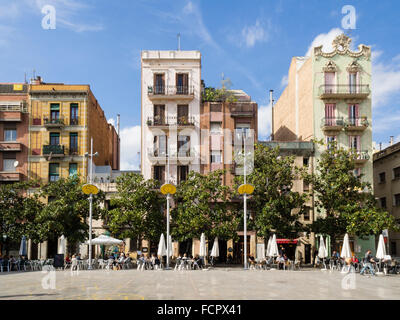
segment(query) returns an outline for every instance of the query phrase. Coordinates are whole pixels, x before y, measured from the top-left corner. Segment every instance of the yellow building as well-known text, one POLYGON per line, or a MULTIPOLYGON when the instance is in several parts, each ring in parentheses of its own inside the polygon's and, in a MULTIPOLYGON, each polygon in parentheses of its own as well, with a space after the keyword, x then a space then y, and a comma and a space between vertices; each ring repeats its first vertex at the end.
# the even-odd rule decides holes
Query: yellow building
POLYGON ((46 182, 56 181, 60 178, 64 178, 77 173, 87 178, 88 172, 88 163, 85 153, 90 151, 90 138, 94 138, 94 152, 98 152, 99 156, 94 158, 95 165, 109 165, 115 170, 119 169, 119 140, 115 128, 108 123, 104 113, 93 94, 89 85, 70 85, 43 83, 39 77, 31 83, 29 90, 30 103, 29 138, 28 175, 29 179, 36 179, 46 182))

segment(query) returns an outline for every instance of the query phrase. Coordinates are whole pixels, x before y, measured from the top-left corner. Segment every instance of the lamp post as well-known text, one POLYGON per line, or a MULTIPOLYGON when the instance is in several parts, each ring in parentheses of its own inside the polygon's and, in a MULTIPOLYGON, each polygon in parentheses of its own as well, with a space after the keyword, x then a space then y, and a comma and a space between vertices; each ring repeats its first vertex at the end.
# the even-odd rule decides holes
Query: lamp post
POLYGON ((246 151, 246 131, 242 131, 242 137, 244 145, 244 184, 243 184, 238 188, 238 192, 244 196, 244 270, 247 270, 247 216, 247 195, 249 195, 253 193, 254 192, 254 188, 251 184, 247 184, 246 159, 247 156, 246 151))
POLYGON ((90 154, 86 153, 85 152, 85 157, 90 157, 90 163, 91 163, 90 167, 89 184, 85 184, 82 188, 82 189, 85 194, 89 194, 89 261, 88 270, 92 270, 92 222, 93 198, 93 194, 97 194, 99 192, 98 188, 94 185, 92 184, 93 182, 93 156, 98 156, 98 152, 97 151, 94 155, 93 152, 93 138, 91 138, 91 150, 90 154))
POLYGON ((170 233, 170 196, 176 193, 176 187, 172 184, 169 183, 169 172, 170 154, 168 140, 167 138, 167 182, 161 186, 160 190, 162 194, 166 195, 167 203, 167 240, 166 238, 167 246, 167 255, 166 268, 164 269, 168 270, 169 268, 170 250, 172 250, 172 248, 170 248, 170 243, 169 239, 170 233))

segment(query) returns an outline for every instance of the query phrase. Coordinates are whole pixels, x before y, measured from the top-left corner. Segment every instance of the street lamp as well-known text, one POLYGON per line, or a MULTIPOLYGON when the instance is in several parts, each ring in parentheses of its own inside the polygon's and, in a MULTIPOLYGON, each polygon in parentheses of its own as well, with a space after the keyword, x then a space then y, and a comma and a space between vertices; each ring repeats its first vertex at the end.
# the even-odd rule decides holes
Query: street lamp
POLYGON ((94 185, 92 184, 93 182, 93 156, 97 157, 99 155, 98 152, 97 152, 93 154, 93 138, 91 138, 91 151, 89 155, 86 151, 85 156, 86 157, 90 157, 90 163, 91 163, 90 167, 89 184, 85 184, 82 188, 82 190, 84 193, 89 195, 89 261, 88 270, 92 270, 92 213, 93 207, 93 194, 97 194, 99 192, 98 188, 94 185))
POLYGON ((242 135, 244 146, 244 184, 240 185, 238 189, 239 194, 242 194, 244 197, 244 269, 247 270, 247 216, 247 195, 251 195, 254 191, 254 186, 250 184, 247 184, 247 180, 246 161, 247 154, 246 153, 246 131, 245 131, 241 133, 243 134, 242 135))
POLYGON ((167 237, 166 242, 167 240, 167 254, 166 269, 168 270, 169 268, 170 250, 173 250, 170 247, 169 234, 170 236, 170 196, 176 193, 176 187, 172 184, 169 183, 169 173, 170 153, 168 140, 169 140, 167 137, 167 183, 163 184, 160 189, 161 193, 165 195, 167 195, 167 237))

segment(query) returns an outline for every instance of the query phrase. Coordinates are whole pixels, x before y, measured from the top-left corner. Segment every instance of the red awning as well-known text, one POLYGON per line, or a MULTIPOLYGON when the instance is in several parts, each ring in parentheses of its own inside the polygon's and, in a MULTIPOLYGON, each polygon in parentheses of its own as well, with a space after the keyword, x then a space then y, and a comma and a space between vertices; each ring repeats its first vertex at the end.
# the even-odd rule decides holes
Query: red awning
POLYGON ((276 242, 279 244, 297 244, 298 240, 296 239, 292 240, 288 239, 276 239, 276 242))

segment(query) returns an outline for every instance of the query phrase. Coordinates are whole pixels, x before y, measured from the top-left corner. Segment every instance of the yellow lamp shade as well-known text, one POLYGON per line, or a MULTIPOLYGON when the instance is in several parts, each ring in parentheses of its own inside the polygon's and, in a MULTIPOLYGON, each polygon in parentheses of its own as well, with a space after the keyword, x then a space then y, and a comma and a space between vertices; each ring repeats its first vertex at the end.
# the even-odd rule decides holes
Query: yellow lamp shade
POLYGON ((254 191, 254 186, 250 184, 243 184, 239 186, 238 191, 241 194, 252 194, 254 191))
POLYGON ((165 194, 163 195, 170 194, 175 194, 176 192, 176 187, 174 185, 170 184, 165 184, 163 185, 162 185, 160 189, 161 191, 161 193, 165 194))
POLYGON ((82 187, 82 191, 86 194, 90 195, 91 194, 96 194, 100 191, 99 190, 95 185, 90 184, 86 184, 82 187))

